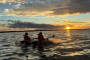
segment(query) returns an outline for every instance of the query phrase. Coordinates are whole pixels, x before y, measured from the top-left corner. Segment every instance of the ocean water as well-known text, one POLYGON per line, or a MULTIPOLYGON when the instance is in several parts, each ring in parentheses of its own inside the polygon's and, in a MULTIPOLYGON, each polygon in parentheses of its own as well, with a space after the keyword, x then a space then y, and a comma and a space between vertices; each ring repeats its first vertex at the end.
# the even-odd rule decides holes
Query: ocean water
MULTIPOLYGON (((56 45, 53 44, 52 47, 53 45, 52 49, 55 51, 58 51, 60 54, 60 56, 69 56, 82 55, 86 54, 89 55, 90 53, 90 30, 61 30, 59 31, 41 31, 42 32, 44 37, 47 38, 51 39, 52 36, 55 35, 54 40, 54 42, 58 42, 58 44, 56 45), (57 41, 60 40, 62 41, 57 41)), ((4 59, 9 60, 16 59, 16 60, 22 57, 22 59, 20 60, 25 60, 26 58, 27 57, 23 57, 27 55, 23 54, 27 52, 22 53, 24 52, 20 50, 20 47, 17 47, 15 44, 16 39, 18 41, 24 40, 23 39, 23 35, 26 33, 24 32, 11 32, 7 33, 0 33, 0 60, 6 60, 4 59)), ((30 37, 32 38, 30 39, 37 38, 37 35, 40 31, 30 31, 32 32, 28 32, 30 37)), ((36 56, 35 57, 39 58, 40 57, 36 56)), ((34 56, 30 55, 33 57, 34 57, 34 56)), ((33 50, 32 51, 33 53, 33 50)))

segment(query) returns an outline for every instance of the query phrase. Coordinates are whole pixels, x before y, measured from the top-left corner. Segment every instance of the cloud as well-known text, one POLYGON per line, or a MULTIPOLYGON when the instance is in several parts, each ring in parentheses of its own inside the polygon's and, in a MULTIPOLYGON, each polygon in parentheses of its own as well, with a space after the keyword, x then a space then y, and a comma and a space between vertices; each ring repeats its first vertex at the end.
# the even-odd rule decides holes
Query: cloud
MULTIPOLYGON (((18 8, 14 9, 16 8, 12 9, 14 8, 11 8, 9 13, 7 13, 7 14, 15 16, 21 15, 22 16, 28 16, 35 15, 33 16, 38 15, 53 16, 63 16, 72 15, 81 14, 90 13, 90 0, 78 0, 80 1, 76 0, 50 0, 49 2, 46 0, 39 0, 38 2, 35 0, 32 1, 36 1, 31 3, 29 0, 28 3, 21 4, 20 6, 20 4, 18 5, 13 6, 18 8), (45 3, 42 3, 43 1, 45 3), (40 1, 41 3, 39 3, 40 1)), ((18 0, 6 0, 9 2, 15 1, 13 2, 17 1, 16 2, 20 1, 18 2, 24 1, 22 2, 27 2, 24 0, 19 0, 21 1, 18 0)))
POLYGON ((21 8, 13 9, 12 8, 9 14, 12 14, 24 16, 37 15, 44 15, 50 13, 51 13, 53 12, 49 10, 51 9, 45 4, 35 3, 27 3, 29 4, 25 3, 27 4, 23 4, 22 3, 21 8), (23 8, 22 9, 22 7, 23 7, 23 8))
MULTIPOLYGON (((48 16, 55 11, 51 10, 54 9, 58 8, 57 6, 56 8, 57 2, 55 4, 54 2, 50 3, 43 3, 45 4, 41 3, 35 3, 37 2, 33 3, 27 2, 29 3, 21 4, 20 8, 15 9, 11 9, 10 13, 7 14, 12 15, 13 14, 17 16, 18 15, 24 16, 37 15, 44 15, 48 16)), ((62 4, 60 3, 62 2, 58 3, 58 4, 62 4)), ((62 7, 63 7, 63 6, 62 5, 62 7)))
POLYGON ((18 7, 19 9, 21 4, 13 4, 13 6, 12 7, 17 9, 18 7))
POLYGON ((5 24, 0 24, 0 27, 7 27, 7 25, 5 24))
POLYGON ((64 21, 62 22, 69 23, 88 23, 86 22, 72 22, 68 21, 64 21))
POLYGON ((29 28, 42 29, 46 29, 44 30, 49 29, 58 29, 66 27, 64 25, 58 26, 56 26, 48 24, 39 24, 30 22, 26 22, 16 21, 11 24, 9 24, 9 28, 29 28))
POLYGON ((11 5, 11 3, 8 4, 11 5))
POLYGON ((54 25, 58 26, 57 25, 62 25, 71 27, 71 29, 85 29, 90 28, 90 22, 78 22, 66 21, 50 21, 55 23, 57 23, 53 25, 56 26, 54 25), (58 24, 58 23, 59 23, 60 24, 58 24))
POLYGON ((73 29, 90 29, 90 22, 75 22, 65 21, 61 21, 63 22, 67 25, 65 26, 69 26, 73 29))
POLYGON ((53 22, 62 22, 60 21, 50 21, 53 22))
POLYGON ((6 24, 0 24, 0 31, 3 31, 8 28, 8 25, 6 24))
POLYGON ((0 0, 0 3, 6 3, 6 0, 0 0))
POLYGON ((26 3, 28 1, 26 0, 0 0, 0 3, 4 3, 5 4, 7 2, 11 2, 22 3, 20 2, 26 3))
POLYGON ((9 9, 4 9, 4 13, 9 13, 9 9))
POLYGON ((1 23, 2 21, 5 22, 16 22, 13 20, 0 20, 1 23))
POLYGON ((81 14, 90 13, 90 6, 89 8, 90 4, 90 0, 71 0, 68 4, 67 2, 67 6, 64 8, 59 8, 53 9, 51 10, 55 12, 51 13, 51 15, 61 15, 70 14, 68 15, 72 14, 70 15, 75 14, 81 14))
POLYGON ((78 26, 84 26, 89 23, 85 22, 77 22, 65 21, 61 21, 64 23, 68 26, 73 26, 71 27, 78 26))
POLYGON ((73 29, 82 29, 86 28, 84 29, 90 28, 90 22, 77 22, 63 21, 51 21, 53 22, 57 22, 55 23, 61 22, 66 24, 60 24, 62 25, 56 24, 57 25, 53 24, 54 25, 48 24, 41 24, 30 22, 23 22, 19 20, 15 21, 16 20, 0 20, 2 22, 3 21, 9 23, 7 24, 0 24, 0 29, 1 27, 0 31, 3 30, 7 31, 11 31, 18 30, 16 31, 30 30, 56 30, 63 29, 67 26, 70 26, 72 30, 73 29))

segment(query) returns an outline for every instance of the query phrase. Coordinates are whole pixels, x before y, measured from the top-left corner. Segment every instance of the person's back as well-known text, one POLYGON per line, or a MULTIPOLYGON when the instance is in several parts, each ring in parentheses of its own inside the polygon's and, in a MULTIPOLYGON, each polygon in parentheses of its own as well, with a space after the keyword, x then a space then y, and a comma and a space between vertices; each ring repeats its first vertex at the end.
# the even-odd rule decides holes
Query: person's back
POLYGON ((38 35, 38 51, 43 51, 44 49, 43 45, 44 39, 43 34, 42 36, 42 32, 41 31, 38 35))
POLYGON ((44 38, 41 32, 38 34, 38 41, 44 40, 44 38))
POLYGON ((24 40, 26 41, 27 40, 31 40, 29 36, 28 35, 24 35, 24 40))
POLYGON ((28 37, 28 33, 24 33, 26 34, 22 36, 24 36, 25 46, 26 47, 31 44, 31 40, 29 36, 28 37))

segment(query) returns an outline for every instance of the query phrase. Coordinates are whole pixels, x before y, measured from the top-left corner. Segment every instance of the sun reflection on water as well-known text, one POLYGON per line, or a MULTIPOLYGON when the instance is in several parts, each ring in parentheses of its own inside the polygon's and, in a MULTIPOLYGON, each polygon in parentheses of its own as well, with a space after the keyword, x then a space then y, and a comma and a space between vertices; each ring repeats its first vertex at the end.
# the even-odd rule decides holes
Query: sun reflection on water
MULTIPOLYGON (((47 37, 47 35, 51 34, 52 36, 54 32, 56 35, 55 39, 51 40, 55 43, 60 43, 58 44, 53 44, 52 47, 53 50, 58 50, 56 51, 60 52, 61 56, 73 56, 78 55, 89 54, 90 56, 90 49, 87 48, 90 48, 90 38, 88 38, 85 36, 83 36, 88 34, 88 37, 90 37, 90 34, 87 32, 86 31, 84 32, 80 30, 79 32, 78 30, 74 31, 75 30, 72 31, 68 29, 64 31, 54 31, 50 33, 46 31, 43 32, 45 37, 47 37)), ((19 57, 20 53, 26 53, 22 51, 21 51, 19 47, 17 49, 15 45, 14 46, 14 41, 17 39, 17 41, 20 37, 21 41, 23 39, 21 39, 23 34, 25 33, 23 32, 19 32, 21 33, 14 33, 8 34, 10 33, 1 34, 1 39, 0 44, 1 42, 0 47, 1 47, 0 52, 1 55, 0 56, 3 56, 4 58, 1 59, 5 59, 5 57, 10 57, 9 56, 10 54, 14 54, 12 55, 18 58, 20 57, 20 55, 19 57), (13 37, 11 36, 16 36, 14 37, 13 37), (18 38, 14 38, 16 37, 17 37, 18 38)), ((37 51, 35 51, 30 48, 30 49, 29 53, 28 51, 27 54, 29 54, 29 55, 29 56, 33 56, 33 55, 31 55, 30 54, 34 53, 34 55, 35 56, 37 53, 37 51)), ((39 33, 37 32, 30 32, 30 34, 33 34, 32 36, 30 35, 31 37, 35 37, 38 35, 34 35, 35 34, 39 33)), ((47 53, 48 56, 50 53, 47 53)), ((38 58, 37 55, 36 58, 38 58)), ((8 59, 10 58, 6 58, 8 59)))

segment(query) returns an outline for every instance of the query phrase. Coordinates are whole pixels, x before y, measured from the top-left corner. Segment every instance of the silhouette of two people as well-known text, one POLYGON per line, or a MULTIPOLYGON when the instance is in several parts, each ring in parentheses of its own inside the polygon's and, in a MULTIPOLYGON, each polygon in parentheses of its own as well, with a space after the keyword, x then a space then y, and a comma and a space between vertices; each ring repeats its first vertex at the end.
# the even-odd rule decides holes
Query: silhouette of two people
POLYGON ((31 47, 36 48, 38 45, 38 51, 43 51, 44 49, 43 45, 44 39, 43 34, 42 36, 42 32, 38 33, 40 34, 36 34, 38 35, 38 39, 37 37, 38 41, 31 42, 31 39, 28 35, 28 33, 24 33, 26 34, 22 36, 24 36, 24 41, 21 41, 21 43, 25 43, 25 46, 22 47, 27 47, 31 45, 32 43, 33 46, 31 47))

